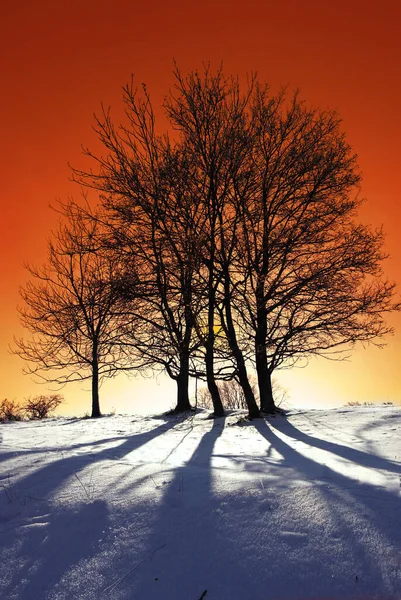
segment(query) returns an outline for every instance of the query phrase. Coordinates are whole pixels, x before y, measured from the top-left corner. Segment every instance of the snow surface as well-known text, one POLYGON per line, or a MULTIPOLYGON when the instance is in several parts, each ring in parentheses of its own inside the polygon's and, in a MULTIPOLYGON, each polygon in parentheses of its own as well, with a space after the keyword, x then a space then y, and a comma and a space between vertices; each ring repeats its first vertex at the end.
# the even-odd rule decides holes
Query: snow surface
POLYGON ((0 598, 10 600, 107 600, 268 600, 401 599, 401 408, 382 407, 295 411, 289 415, 247 422, 239 412, 212 421, 205 412, 187 415, 146 417, 116 416, 93 420, 59 418, 40 422, 7 423, 0 426, 0 598))

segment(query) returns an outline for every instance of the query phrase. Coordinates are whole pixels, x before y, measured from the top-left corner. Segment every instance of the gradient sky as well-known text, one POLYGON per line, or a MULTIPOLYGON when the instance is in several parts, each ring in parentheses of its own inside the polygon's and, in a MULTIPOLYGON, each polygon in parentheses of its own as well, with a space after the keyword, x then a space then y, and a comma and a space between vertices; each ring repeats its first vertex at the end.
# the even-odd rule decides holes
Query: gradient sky
MULTIPOLYGON (((400 151, 401 115, 401 6, 397 0, 368 1, 270 0, 185 2, 181 1, 95 0, 24 1, 3 3, 0 28, 1 91, 0 98, 1 132, 1 260, 2 286, 0 297, 0 398, 18 399, 48 391, 21 374, 22 361, 7 351, 14 334, 23 334, 17 320, 18 286, 27 279, 22 262, 42 263, 46 256, 46 240, 58 220, 48 204, 80 192, 69 180, 68 162, 83 169, 88 165, 81 153, 81 144, 96 150, 96 139, 92 129, 94 112, 99 111, 101 102, 112 107, 114 116, 121 114, 121 88, 133 73, 138 83, 146 82, 156 108, 172 84, 173 57, 184 72, 209 61, 217 67, 223 60, 227 74, 255 71, 276 90, 283 84, 299 89, 307 102, 322 108, 335 108, 341 115, 348 140, 358 155, 363 177, 362 193, 367 199, 360 216, 365 222, 384 227, 387 234, 387 249, 391 256, 384 267, 389 277, 401 283, 401 180, 400 151)), ((280 372, 279 379, 288 389, 294 406, 334 406, 353 400, 401 402, 401 314, 389 319, 397 330, 385 349, 359 349, 348 363, 331 363, 318 358, 305 369, 280 372)), ((104 410, 133 411, 157 398, 157 408, 167 408, 173 403, 175 388, 172 382, 119 378, 107 383, 100 392, 104 410)), ((90 394, 76 385, 64 389, 67 413, 89 411, 90 394)))

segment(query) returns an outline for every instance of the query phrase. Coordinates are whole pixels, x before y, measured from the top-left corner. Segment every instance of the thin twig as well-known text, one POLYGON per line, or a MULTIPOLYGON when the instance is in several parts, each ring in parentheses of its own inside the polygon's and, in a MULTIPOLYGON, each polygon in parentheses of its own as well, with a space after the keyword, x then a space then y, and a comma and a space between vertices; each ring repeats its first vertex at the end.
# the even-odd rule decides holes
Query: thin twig
POLYGON ((92 499, 89 494, 86 488, 79 477, 77 473, 74 473, 75 476, 82 487, 89 501, 93 500, 92 499))
POLYGON ((159 489, 160 486, 157 484, 153 476, 151 474, 150 477, 152 480, 154 484, 156 489, 159 489))
POLYGON ((148 559, 152 559, 155 553, 160 549, 166 546, 166 544, 163 544, 155 549, 140 562, 124 575, 114 583, 109 586, 102 591, 105 592, 113 590, 126 578, 134 571, 140 566, 148 559))

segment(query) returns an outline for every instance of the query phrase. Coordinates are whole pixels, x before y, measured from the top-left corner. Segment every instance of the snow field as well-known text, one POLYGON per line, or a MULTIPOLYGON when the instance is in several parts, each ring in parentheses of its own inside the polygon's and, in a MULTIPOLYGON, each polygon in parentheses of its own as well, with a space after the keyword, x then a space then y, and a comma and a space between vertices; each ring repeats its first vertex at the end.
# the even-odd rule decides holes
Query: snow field
POLYGON ((207 600, 276 600, 401 599, 401 409, 380 407, 300 411, 267 420, 245 421, 240 413, 230 413, 226 418, 211 420, 205 412, 183 416, 135 417, 118 415, 97 420, 57 419, 40 422, 11 423, 0 426, 0 597, 9 600, 90 600, 94 599, 185 600, 207 600))

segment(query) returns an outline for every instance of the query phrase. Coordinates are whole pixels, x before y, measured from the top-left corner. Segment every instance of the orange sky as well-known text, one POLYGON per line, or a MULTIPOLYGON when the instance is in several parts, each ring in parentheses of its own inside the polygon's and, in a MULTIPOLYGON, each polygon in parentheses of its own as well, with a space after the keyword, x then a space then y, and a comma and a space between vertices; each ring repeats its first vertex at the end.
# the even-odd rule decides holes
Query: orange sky
MULTIPOLYGON (((121 111, 121 87, 134 74, 138 82, 145 81, 157 106, 172 83, 172 62, 173 56, 184 72, 210 60, 216 66, 223 60, 227 74, 256 71, 276 89, 282 84, 300 88, 304 98, 314 105, 338 109, 349 141, 358 154, 363 177, 363 194, 368 200, 361 215, 366 222, 384 226, 391 259, 385 264, 388 275, 401 283, 401 169, 399 164, 401 123, 400 31, 401 9, 398 0, 367 1, 249 0, 244 4, 232 0, 199 2, 115 0, 24 1, 3 4, 0 27, 1 85, 0 104, 1 124, 1 254, 2 292, 0 296, 0 397, 19 398, 47 391, 21 375, 21 361, 7 352, 14 333, 21 334, 15 308, 18 301, 18 287, 26 279, 22 261, 41 262, 45 257, 46 239, 57 218, 47 206, 56 198, 64 199, 79 192, 69 180, 68 162, 78 167, 86 165, 81 153, 81 145, 95 147, 92 116, 103 102, 121 111)), ((401 402, 401 314, 391 319, 397 334, 388 340, 387 348, 380 351, 373 348, 356 352, 351 362, 336 364, 317 359, 306 369, 283 372, 280 379, 289 390, 293 405, 339 405, 353 399, 401 402)), ((106 384, 102 391, 104 409, 137 410, 142 398, 159 397, 159 408, 168 408, 174 397, 174 386, 139 380, 128 381, 123 377, 106 384)), ((67 412, 89 411, 89 393, 76 386, 63 390, 68 401, 67 412)))

